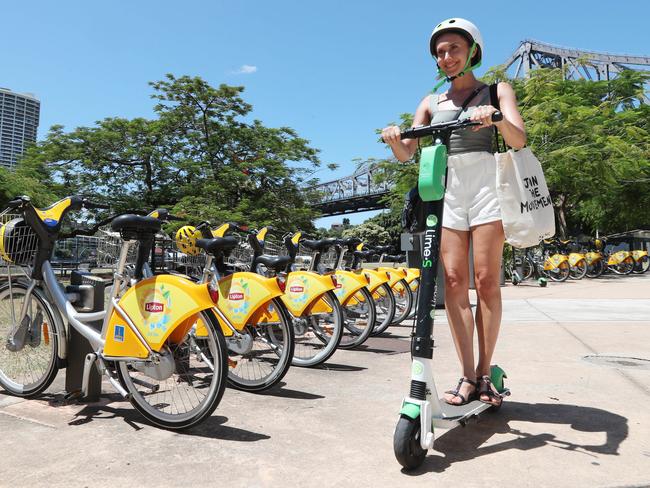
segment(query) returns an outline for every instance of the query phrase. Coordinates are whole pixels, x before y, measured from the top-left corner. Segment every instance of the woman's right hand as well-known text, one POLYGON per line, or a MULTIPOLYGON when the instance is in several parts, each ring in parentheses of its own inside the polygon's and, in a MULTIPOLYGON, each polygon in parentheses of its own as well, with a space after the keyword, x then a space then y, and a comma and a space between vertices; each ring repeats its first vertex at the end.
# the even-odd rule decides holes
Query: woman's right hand
POLYGON ((400 128, 394 125, 386 127, 382 131, 382 135, 383 141, 393 147, 401 141, 400 134, 400 128))

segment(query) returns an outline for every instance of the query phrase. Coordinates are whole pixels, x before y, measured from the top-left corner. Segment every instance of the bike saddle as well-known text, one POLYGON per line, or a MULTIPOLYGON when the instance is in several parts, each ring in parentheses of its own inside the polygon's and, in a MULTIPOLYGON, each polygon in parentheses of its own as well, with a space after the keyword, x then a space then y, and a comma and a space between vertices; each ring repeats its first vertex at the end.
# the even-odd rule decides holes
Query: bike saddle
POLYGON ((300 242, 303 246, 307 248, 316 251, 325 251, 337 243, 337 238, 326 238, 319 240, 304 240, 300 242))
POLYGON ((290 256, 274 256, 262 255, 257 258, 257 263, 262 264, 269 269, 271 269, 277 272, 285 269, 290 264, 292 260, 290 256))
POLYGON ((355 247, 361 243, 362 242, 359 238, 355 237, 346 237, 348 238, 337 239, 336 245, 337 244, 350 247, 351 246, 355 247))
POLYGON ((393 247, 388 245, 386 246, 378 246, 374 247, 374 250, 378 253, 382 254, 390 252, 390 251, 392 248, 393 247))
POLYGON ((111 224, 111 229, 116 232, 120 232, 123 238, 127 240, 135 239, 136 240, 145 237, 149 237, 153 236, 160 231, 162 223, 161 221, 153 217, 130 214, 126 214, 116 217, 111 224))
POLYGON ((375 254, 373 251, 367 250, 365 251, 354 251, 353 255, 356 257, 366 260, 370 258, 371 256, 375 254))
POLYGON ((237 238, 232 236, 226 236, 228 237, 205 238, 196 239, 196 246, 204 250, 208 253, 214 255, 224 251, 229 251, 238 246, 239 242, 237 238))

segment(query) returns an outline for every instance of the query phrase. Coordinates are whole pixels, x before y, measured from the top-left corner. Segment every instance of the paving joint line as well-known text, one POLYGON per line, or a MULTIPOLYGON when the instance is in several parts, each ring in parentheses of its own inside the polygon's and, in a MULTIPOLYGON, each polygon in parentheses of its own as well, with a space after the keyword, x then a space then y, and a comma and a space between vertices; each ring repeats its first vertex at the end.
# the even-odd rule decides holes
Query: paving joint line
MULTIPOLYGON (((590 353, 597 355, 600 353, 596 350, 567 328, 564 324, 529 302, 529 299, 524 299, 526 303, 549 319, 586 348, 590 353)), ((650 396, 650 390, 644 384, 639 382, 634 378, 625 373, 625 372, 615 368, 611 368, 638 389, 642 391, 645 395, 650 396)))

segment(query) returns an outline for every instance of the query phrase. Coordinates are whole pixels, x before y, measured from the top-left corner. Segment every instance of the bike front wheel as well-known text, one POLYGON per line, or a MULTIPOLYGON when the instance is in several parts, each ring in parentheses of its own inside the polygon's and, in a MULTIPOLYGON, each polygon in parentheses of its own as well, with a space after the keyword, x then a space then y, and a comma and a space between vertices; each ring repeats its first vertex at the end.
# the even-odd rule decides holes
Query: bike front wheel
POLYGON ((268 312, 273 318, 269 321, 249 324, 235 336, 227 338, 229 361, 228 381, 230 385, 237 389, 252 392, 258 392, 266 390, 278 383, 288 371, 294 355, 295 339, 292 321, 289 313, 279 298, 273 298, 268 307, 268 312))
POLYGON ((404 321, 409 314, 412 307, 413 299, 413 295, 406 280, 402 279, 392 287, 393 294, 395 299, 395 315, 391 324, 392 325, 397 325, 404 321))
POLYGON ((304 317, 293 317, 295 344, 292 366, 311 367, 321 364, 331 357, 340 343, 343 332, 343 317, 340 304, 336 296, 331 290, 321 297, 316 305, 319 311, 304 317))
POLYGON ((546 271, 547 276, 552 280, 556 282, 562 282, 566 281, 569 276, 570 272, 570 266, 567 260, 559 263, 557 267, 546 271))
POLYGON ((0 385, 11 394, 22 397, 30 397, 45 391, 55 378, 58 370, 57 355, 60 334, 59 322, 55 318, 45 294, 36 287, 28 295, 28 287, 25 283, 13 281, 0 286, 0 385), (21 317, 23 309, 26 313, 21 317))
POLYGON ((197 424, 212 414, 219 403, 225 389, 228 369, 227 362, 226 344, 220 327, 212 312, 204 311, 198 313, 197 324, 202 324, 205 334, 198 338, 193 329, 178 343, 167 343, 163 348, 160 360, 156 363, 149 361, 116 361, 116 370, 120 381, 125 389, 129 392, 132 405, 153 424, 168 429, 185 429, 197 424))
POLYGON ((650 267, 650 257, 646 255, 641 257, 638 261, 635 261, 633 272, 637 274, 642 274, 646 272, 650 267))
POLYGON ((387 283, 384 283, 375 290, 372 295, 375 302, 376 312, 374 327, 371 334, 374 335, 378 335, 384 332, 391 324, 396 312, 396 304, 395 297, 390 287, 387 283))
POLYGON ((368 289, 364 287, 359 290, 341 305, 344 323, 343 334, 339 347, 343 349, 349 349, 357 347, 364 343, 371 334, 375 320, 376 312, 374 300, 368 289))

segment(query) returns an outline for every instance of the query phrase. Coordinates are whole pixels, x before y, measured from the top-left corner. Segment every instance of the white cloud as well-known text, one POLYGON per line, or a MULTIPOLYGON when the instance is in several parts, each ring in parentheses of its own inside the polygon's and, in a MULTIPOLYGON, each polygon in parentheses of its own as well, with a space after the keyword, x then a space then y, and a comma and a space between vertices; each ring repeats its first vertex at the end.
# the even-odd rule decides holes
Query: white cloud
POLYGON ((248 65, 244 64, 238 69, 232 72, 234 74, 251 74, 256 72, 257 71, 257 67, 252 65, 248 65))

